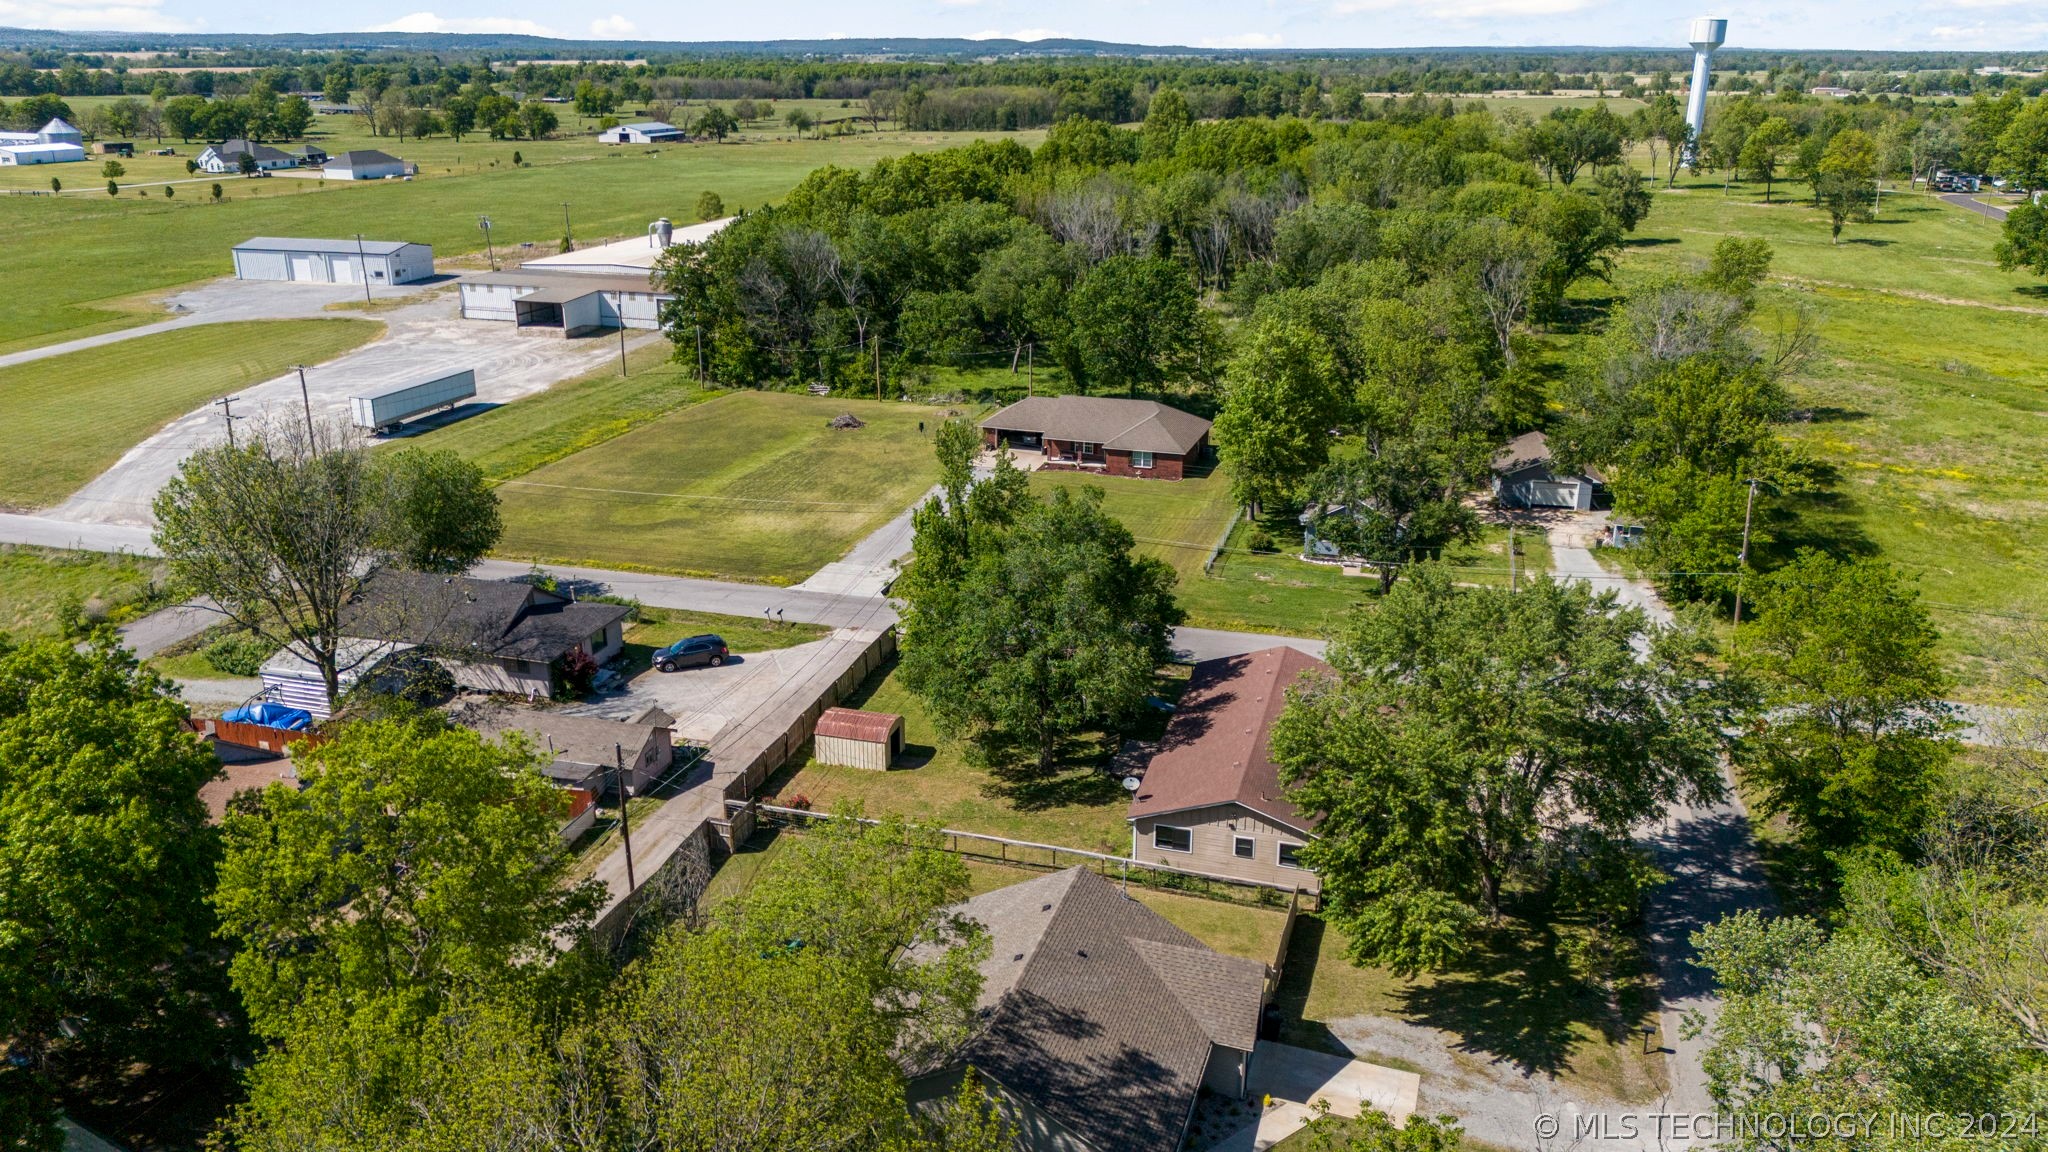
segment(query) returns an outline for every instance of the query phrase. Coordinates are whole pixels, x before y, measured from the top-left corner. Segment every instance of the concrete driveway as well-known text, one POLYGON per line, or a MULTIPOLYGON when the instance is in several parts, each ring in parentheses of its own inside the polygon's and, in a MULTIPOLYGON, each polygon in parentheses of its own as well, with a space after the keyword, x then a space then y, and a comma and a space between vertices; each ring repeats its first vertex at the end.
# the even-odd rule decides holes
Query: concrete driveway
MULTIPOLYGON (((306 382, 315 417, 347 417, 349 396, 468 368, 476 371, 479 404, 498 404, 524 396, 617 359, 620 345, 617 336, 567 340, 555 335, 519 334, 509 324, 460 319, 456 297, 443 293, 377 315, 388 326, 385 336, 348 354, 307 370, 306 382)), ((173 421, 131 449, 114 465, 46 515, 68 522, 150 526, 152 500, 189 453, 226 438, 219 410, 210 404, 173 421)), ((238 390, 237 417, 302 419, 299 380, 295 373, 238 390)), ((329 301, 336 286, 263 285, 266 290, 303 288, 329 301)), ((211 293, 240 299, 240 290, 213 284, 180 297, 211 293)), ((662 338, 652 332, 635 334, 634 344, 662 338)), ((214 318, 226 318, 226 304, 209 314, 214 318)), ((313 309, 312 315, 343 315, 313 309)))
POLYGON ((1396 1124, 1404 1124, 1417 1108, 1421 1080, 1417 1074, 1273 1042, 1259 1041, 1253 1058, 1250 1093, 1255 1104, 1269 1096, 1273 1103, 1251 1123, 1212 1146, 1212 1152, 1262 1152, 1299 1131, 1315 1116, 1317 1102, 1326 1104, 1331 1115, 1355 1119, 1368 1107, 1387 1114, 1396 1124))
POLYGON ((630 721, 651 708, 659 708, 673 717, 676 742, 707 746, 725 729, 754 717, 780 688, 803 674, 829 646, 826 638, 784 649, 755 653, 738 653, 736 659, 719 668, 699 667, 666 674, 652 668, 618 689, 568 709, 572 712, 630 721))

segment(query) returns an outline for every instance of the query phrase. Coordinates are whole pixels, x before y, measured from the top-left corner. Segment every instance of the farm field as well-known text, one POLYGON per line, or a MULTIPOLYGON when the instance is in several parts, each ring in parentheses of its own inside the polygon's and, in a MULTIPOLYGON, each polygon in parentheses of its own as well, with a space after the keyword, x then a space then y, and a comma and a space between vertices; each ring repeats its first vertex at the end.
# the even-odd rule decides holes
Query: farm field
MULTIPOLYGON (((46 188, 50 175, 88 181, 96 191, 86 195, 0 196, 0 228, 12 241, 0 248, 0 283, 40 285, 40 292, 20 295, 0 329, 0 353, 133 325, 156 315, 148 302, 132 298, 231 272, 230 247, 253 236, 369 236, 431 244, 441 259, 485 251, 479 216, 490 216, 492 242, 501 256, 523 244, 559 245, 565 201, 580 245, 640 234, 657 215, 691 223, 699 194, 715 190, 730 211, 773 201, 821 164, 865 167, 885 156, 950 147, 977 137, 972 134, 886 132, 874 135, 673 146, 656 151, 602 146, 589 137, 554 141, 491 142, 474 136, 460 146, 468 157, 436 178, 354 184, 279 176, 262 179, 226 177, 176 185, 176 198, 165 199, 160 188, 108 197, 94 161, 65 166, 67 174, 37 169, 36 186, 46 188), (207 201, 214 181, 224 187, 224 202, 207 201), (513 168, 512 152, 521 152, 528 166, 513 168)), ((430 165, 429 140, 417 150, 365 139, 346 141, 314 137, 322 146, 386 147, 430 165)), ((183 155, 174 162, 183 180, 183 155)))
POLYGON ((2038 576, 2048 557, 2048 508, 2038 495, 2048 476, 2048 456, 2039 449, 2048 404, 2048 287, 1996 269, 1989 257, 1997 224, 1923 195, 1888 196, 1880 223, 1847 227, 1842 245, 1830 245, 1825 217, 1797 200, 1801 188, 1781 183, 1771 206, 1761 204, 1761 187, 1736 184, 1728 197, 1717 187, 1662 195, 1623 265, 1623 284, 1703 262, 1722 235, 1762 236, 1774 246, 1774 289, 1766 293, 1759 314, 1766 327, 1793 306, 1809 307, 1819 320, 1819 351, 1789 382, 1805 418, 1787 427, 1786 437, 1834 472, 1821 490, 1786 498, 1797 527, 1781 531, 1780 551, 1804 545, 1883 556, 1913 576, 1942 630, 1948 656, 1971 698, 1990 692, 2003 639, 2022 621, 2048 616, 2048 586, 2038 576))
POLYGON ((505 558, 588 564, 776 583, 798 582, 910 506, 936 480, 937 466, 918 422, 936 423, 943 410, 906 404, 742 391, 686 408, 501 484, 505 531, 496 552, 505 558), (841 431, 826 427, 831 418, 849 411, 868 423, 864 428, 841 431))
POLYGON ((9 466, 0 472, 0 508, 28 509, 56 503, 117 461, 131 447, 168 422, 231 390, 279 376, 295 364, 326 361, 382 335, 385 326, 372 320, 334 319, 235 322, 178 329, 0 369, 0 426, 9 430, 9 466))

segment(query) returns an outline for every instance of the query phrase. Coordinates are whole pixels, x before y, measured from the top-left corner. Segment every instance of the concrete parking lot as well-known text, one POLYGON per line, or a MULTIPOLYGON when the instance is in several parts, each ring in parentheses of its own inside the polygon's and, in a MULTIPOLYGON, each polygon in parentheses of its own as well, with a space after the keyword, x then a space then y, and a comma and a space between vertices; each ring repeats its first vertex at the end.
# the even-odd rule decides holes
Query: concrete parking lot
POLYGON ((622 720, 632 720, 653 707, 673 716, 675 742, 709 746, 720 734, 757 716, 772 695, 816 664, 832 646, 832 636, 790 648, 756 653, 738 653, 736 659, 719 668, 699 667, 666 674, 652 668, 618 689, 568 709, 577 713, 622 720))
MULTIPOLYGON (((466 369, 476 371, 478 405, 507 402, 591 370, 619 357, 618 335, 570 340, 555 335, 519 334, 509 324, 460 319, 454 293, 429 290, 391 310, 370 314, 388 325, 383 337, 339 358, 307 369, 305 387, 316 417, 347 417, 349 396, 466 369)), ((151 501, 189 453, 226 438, 220 410, 209 405, 177 419, 128 451, 116 464, 45 515, 52 519, 83 524, 149 525, 151 501)), ((279 284, 220 280, 171 298, 171 305, 187 307, 204 321, 343 316, 351 313, 326 311, 326 305, 363 291, 356 286, 279 284)), ((301 418, 300 383, 295 372, 240 391, 233 411, 250 419, 301 418)), ((662 338, 658 333, 634 333, 629 345, 662 338)))

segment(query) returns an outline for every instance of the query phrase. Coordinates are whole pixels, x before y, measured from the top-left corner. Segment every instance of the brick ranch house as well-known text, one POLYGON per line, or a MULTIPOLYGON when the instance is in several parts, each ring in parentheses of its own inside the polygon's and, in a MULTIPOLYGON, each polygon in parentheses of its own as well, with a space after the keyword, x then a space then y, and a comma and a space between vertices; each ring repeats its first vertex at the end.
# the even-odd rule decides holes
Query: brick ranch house
POLYGON ((1327 676, 1331 670, 1325 662, 1288 646, 1198 662, 1159 746, 1146 765, 1128 813, 1133 835, 1131 858, 1217 875, 1320 891, 1320 879, 1297 861, 1295 854, 1314 837, 1315 817, 1300 812, 1284 795, 1269 749, 1270 731, 1285 705, 1287 689, 1308 672, 1327 676))
POLYGON ((1079 396, 1031 397, 1006 407, 980 423, 987 447, 1044 453, 1046 470, 1098 471, 1108 475, 1180 480, 1190 465, 1201 466, 1207 455, 1211 421, 1153 401, 1079 396))

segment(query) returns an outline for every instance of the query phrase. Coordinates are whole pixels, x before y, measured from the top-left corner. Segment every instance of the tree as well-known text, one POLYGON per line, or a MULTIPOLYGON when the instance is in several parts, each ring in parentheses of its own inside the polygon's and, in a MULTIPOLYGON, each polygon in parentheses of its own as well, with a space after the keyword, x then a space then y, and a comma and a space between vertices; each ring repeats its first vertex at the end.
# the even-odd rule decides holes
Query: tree
POLYGON ((1791 562, 1757 583, 1757 615, 1743 634, 1742 660, 1764 683, 1770 718, 1739 745, 1738 765, 1763 792, 1768 811, 1791 815, 1803 833, 1830 850, 1872 846, 1907 854, 1932 815, 1933 793, 1953 752, 1945 694, 1950 686, 1938 651, 1939 637, 1914 591, 1881 561, 1837 559, 1804 550, 1791 562))
POLYGON ((272 119, 277 133, 285 139, 300 139, 305 135, 312 122, 313 114, 309 104, 302 96, 292 95, 280 100, 272 119))
POLYGON ((553 110, 539 100, 529 100, 518 109, 519 128, 528 139, 538 140, 554 132, 559 124, 559 119, 553 110))
POLYGON ((118 196, 120 189, 117 181, 111 180, 107 180, 106 189, 109 196, 118 196))
POLYGON ((1557 310, 1570 286, 1589 277, 1604 279, 1612 273, 1612 255, 1624 242, 1619 220, 1603 208, 1598 200, 1582 191, 1567 189, 1544 195, 1530 224, 1551 245, 1552 257, 1544 272, 1540 300, 1546 313, 1557 310))
POLYGON ((166 101, 163 110, 163 123, 167 131, 188 142, 201 130, 207 110, 207 103, 204 98, 194 95, 183 95, 166 101))
POLYGON ((1639 172, 1624 163, 1597 168, 1594 172, 1595 195, 1602 208, 1623 232, 1631 232, 1649 213, 1654 201, 1639 172))
POLYGON ((51 190, 53 194, 61 192, 63 187, 61 179, 53 176, 50 181, 51 190))
POLYGON ((1067 337, 1075 344, 1089 383, 1134 396, 1140 385, 1156 386, 1198 354, 1203 340, 1196 292, 1185 271, 1168 260, 1116 255, 1097 264, 1070 293, 1066 305, 1072 328, 1067 337))
POLYGON ((1520 591, 1455 588, 1448 569, 1425 563, 1368 612, 1354 614, 1329 652, 1335 679, 1294 689, 1272 735, 1272 754, 1295 805, 1320 817, 1319 836, 1301 854, 1323 879, 1326 913, 1352 940, 1352 959, 1411 972, 1448 966, 1467 953, 1477 926, 1502 914, 1509 888, 1519 877, 1542 883, 1540 846, 1567 832, 1625 849, 1633 827, 1673 802, 1711 799, 1722 792, 1717 759, 1733 699, 1706 664, 1711 649, 1697 627, 1652 630, 1639 612, 1577 584, 1538 582, 1520 591))
POLYGON ((1557 107, 1546 118, 1529 126, 1529 143, 1537 163, 1569 189, 1581 169, 1621 163, 1623 127, 1603 102, 1589 108, 1557 107))
POLYGON ((809 112, 801 108, 791 108, 785 116, 785 122, 796 131, 799 138, 816 123, 809 112))
POLYGON ((258 162, 252 148, 237 154, 237 164, 238 172, 245 177, 253 176, 258 170, 258 162))
POLYGON ((2048 206, 2034 201, 2015 206, 2008 212, 2001 237, 1995 248, 1995 256, 2001 268, 2008 270, 2026 268, 2041 276, 2048 276, 2048 206))
POLYGON ((461 573, 482 559, 497 542, 502 530, 497 494, 479 467, 450 450, 405 449, 381 461, 389 473, 398 563, 415 571, 461 573))
POLYGON ((198 790, 220 770, 210 748, 184 728, 186 712, 170 685, 137 664, 104 633, 81 649, 55 639, 14 647, 0 641, 0 1038, 12 1065, 0 1075, 0 1145, 56 1149, 57 1086, 85 1077, 123 1074, 135 1063, 201 1067, 223 1058, 220 1030, 211 1017, 227 1000, 205 958, 214 923, 206 902, 219 850, 198 790))
POLYGON ((336 424, 307 428, 295 420, 275 420, 236 445, 216 445, 189 455, 156 499, 156 541, 179 581, 214 598, 228 618, 282 648, 287 645, 322 672, 331 706, 340 702, 343 612, 380 570, 401 557, 456 564, 488 548, 480 520, 495 499, 480 491, 473 467, 433 456, 384 465, 336 424))
POLYGON ((739 128, 739 122, 720 105, 708 105, 697 120, 696 129, 699 134, 709 136, 721 143, 728 134, 739 128))
POLYGON ((1796 141, 1797 133, 1790 122, 1778 115, 1765 120, 1747 134, 1738 162, 1749 179, 1764 181, 1766 185, 1765 203, 1770 203, 1771 185, 1777 175, 1784 151, 1796 141))
POLYGON ((1445 545, 1478 538, 1479 522, 1476 513, 1465 505, 1458 477, 1447 473, 1445 458, 1406 438, 1393 438, 1330 463, 1307 484, 1312 528, 1318 539, 1334 545, 1343 556, 1360 558, 1374 566, 1382 596, 1390 590, 1404 566, 1439 557, 1445 545))
POLYGON ((725 207, 721 197, 715 192, 705 191, 699 197, 696 203, 696 214, 700 220, 707 221, 722 218, 725 214, 725 207))
POLYGON ((1461 254, 1473 277, 1477 300, 1486 317, 1505 365, 1512 370, 1517 362, 1513 337, 1539 289, 1542 270, 1553 254, 1548 242, 1538 235, 1500 219, 1490 218, 1480 221, 1461 236, 1461 254))
POLYGON ((109 159, 102 164, 102 175, 111 181, 125 175, 125 167, 117 160, 109 159))
POLYGON ((555 957, 555 940, 586 927, 602 893, 595 881, 567 882, 571 857, 558 832, 568 798, 538 771, 539 756, 522 738, 495 745, 431 712, 414 717, 354 721, 297 757, 300 788, 274 787, 228 814, 221 827, 225 850, 214 900, 225 935, 239 944, 230 972, 258 1034, 284 1040, 308 1025, 364 1014, 415 1027, 454 1001, 522 978, 522 967, 555 957))
POLYGON ((1214 429, 1218 453, 1230 473, 1233 499, 1255 509, 1270 501, 1286 503, 1327 460, 1335 429, 1345 421, 1346 405, 1334 352, 1321 334, 1302 324, 1281 320, 1256 320, 1240 339, 1225 376, 1225 402, 1214 429))
POLYGON ((1998 138, 1995 165, 2000 173, 2018 186, 2037 191, 2048 187, 2048 99, 2037 98, 2022 111, 2014 115, 1998 138))
POLYGON ((1702 275, 1701 282, 1706 288, 1740 299, 1746 306, 1753 303, 1756 290, 1767 277, 1774 254, 1769 242, 1759 237, 1730 236, 1722 239, 1715 246, 1708 266, 1702 275))
POLYGON ((1876 201, 1877 152, 1875 143, 1869 135, 1857 129, 1845 129, 1832 137, 1824 148, 1818 169, 1816 192, 1829 215, 1832 239, 1837 242, 1845 222, 1870 220, 1876 201))
MULTIPOLYGON (((1724 1003, 1711 1029, 1697 1015, 1688 1020, 1688 1035, 1707 1034, 1711 1044, 1701 1058, 1712 1095, 1721 1107, 1757 1117, 1914 1116, 2027 1110, 2026 1097, 2012 1092, 2015 1064, 2008 1038, 1996 1023, 1874 940, 1841 933, 1832 938, 1806 917, 1768 919, 1745 911, 1694 933, 1700 965, 1714 973, 1724 1003)), ((1951 1127, 1907 1130, 1879 1121, 1868 1139, 1849 1139, 1838 1144, 1889 1152, 1953 1150, 1982 1146, 1983 1137, 1951 1127)), ((1779 1135, 1740 1127, 1725 1146, 1751 1152, 1773 1152, 1787 1146, 1779 1135)), ((1836 1140, 1801 1141, 1799 1146, 1837 1145, 1836 1140)))
POLYGON ((220 183, 216 182, 211 184, 211 199, 217 202, 223 197, 223 188, 220 183))
POLYGON ((1134 716, 1152 687, 1155 670, 1170 657, 1170 629, 1183 618, 1171 595, 1173 571, 1155 558, 1136 556, 1130 531, 1102 510, 1099 489, 1058 490, 1050 501, 1039 502, 1011 478, 1022 476, 1003 461, 989 484, 996 500, 956 500, 957 518, 931 509, 918 523, 906 609, 902 666, 907 685, 922 698, 941 729, 971 739, 982 757, 998 763, 1020 753, 1048 773, 1060 758, 1060 740, 1086 728, 1121 724, 1134 716))
POLYGON ((1176 89, 1162 87, 1154 92, 1149 102, 1141 136, 1141 154, 1145 159, 1163 158, 1172 156, 1181 137, 1193 124, 1193 117, 1185 96, 1176 89))

